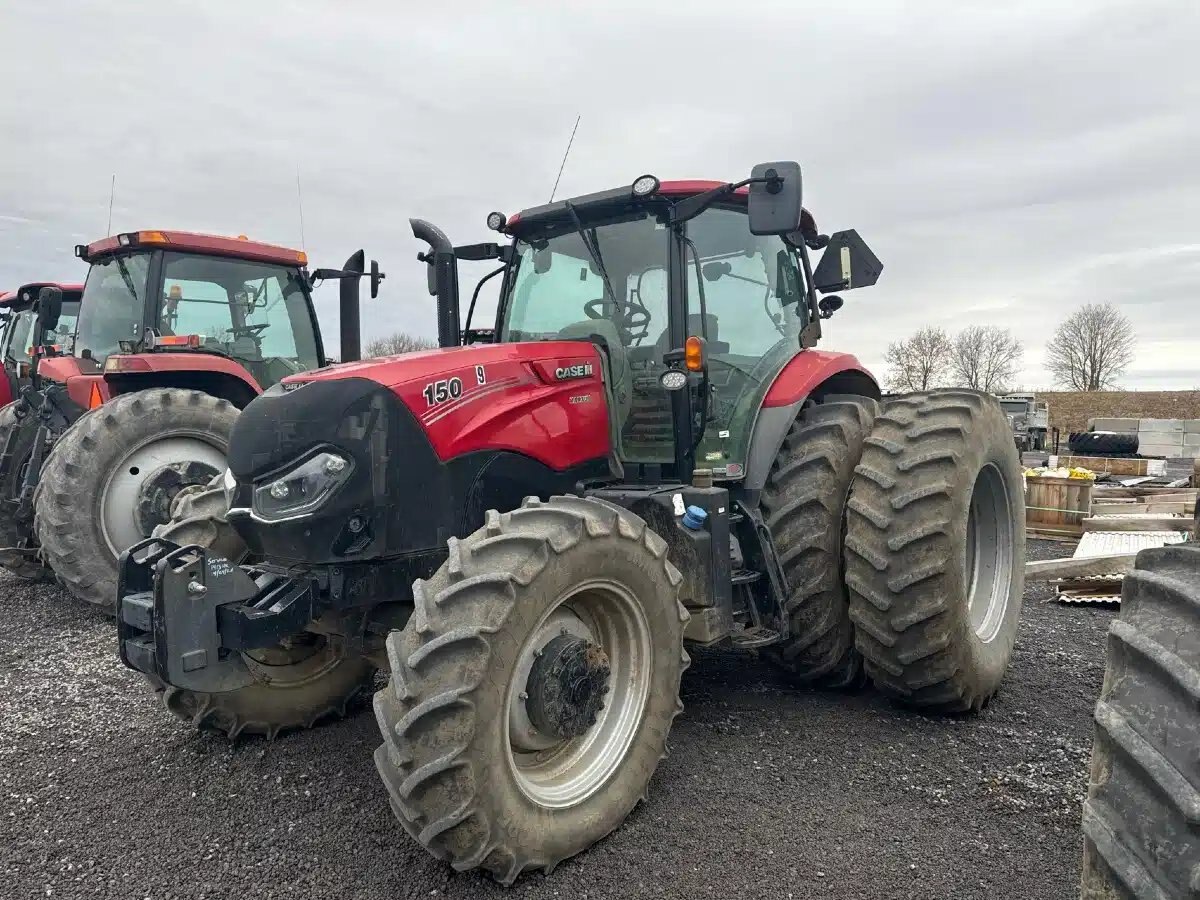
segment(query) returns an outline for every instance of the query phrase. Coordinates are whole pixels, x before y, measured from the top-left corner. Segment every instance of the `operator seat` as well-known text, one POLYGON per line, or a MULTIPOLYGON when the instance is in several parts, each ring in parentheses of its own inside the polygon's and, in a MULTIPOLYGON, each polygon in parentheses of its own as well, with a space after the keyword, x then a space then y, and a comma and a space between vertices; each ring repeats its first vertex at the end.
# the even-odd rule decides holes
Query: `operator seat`
POLYGON ((591 340, 592 334, 602 338, 607 346, 607 353, 601 350, 601 357, 607 361, 610 400, 615 404, 615 419, 619 429, 628 415, 632 399, 631 374, 627 352, 617 328, 611 321, 604 319, 588 319, 565 326, 558 332, 557 337, 563 340, 591 340))

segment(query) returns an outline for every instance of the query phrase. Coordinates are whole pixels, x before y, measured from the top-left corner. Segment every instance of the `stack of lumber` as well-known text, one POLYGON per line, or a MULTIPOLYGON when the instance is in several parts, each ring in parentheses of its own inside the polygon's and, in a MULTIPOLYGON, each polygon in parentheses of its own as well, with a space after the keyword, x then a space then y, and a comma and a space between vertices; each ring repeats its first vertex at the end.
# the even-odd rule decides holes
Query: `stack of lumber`
MULTIPOLYGON (((1141 550, 1195 539, 1197 488, 1127 487, 1097 484, 1092 495, 1089 512, 1079 521, 1082 533, 1072 558, 1026 563, 1027 580, 1054 582, 1056 598, 1065 603, 1119 603, 1123 574, 1132 570, 1136 554, 1141 550)), ((1032 529, 1029 536, 1038 536, 1032 529)))

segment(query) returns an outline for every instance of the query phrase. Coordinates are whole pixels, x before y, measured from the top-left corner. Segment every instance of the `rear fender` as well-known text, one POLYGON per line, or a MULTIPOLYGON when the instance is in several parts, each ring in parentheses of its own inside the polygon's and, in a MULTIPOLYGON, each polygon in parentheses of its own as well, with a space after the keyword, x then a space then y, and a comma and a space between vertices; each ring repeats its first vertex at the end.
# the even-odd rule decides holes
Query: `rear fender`
MULTIPOLYGON (((157 352, 151 353, 110 356, 107 362, 101 392, 105 401, 117 395, 153 388, 173 388, 198 390, 228 401, 240 409, 261 392, 262 388, 250 372, 235 360, 206 354, 157 352)), ((90 396, 91 385, 84 386, 80 388, 90 396)))
POLYGON ((806 401, 820 402, 831 395, 851 395, 878 401, 882 395, 877 382, 853 355, 812 350, 806 350, 797 354, 780 373, 768 391, 753 427, 743 486, 748 492, 761 490, 787 433, 806 401))

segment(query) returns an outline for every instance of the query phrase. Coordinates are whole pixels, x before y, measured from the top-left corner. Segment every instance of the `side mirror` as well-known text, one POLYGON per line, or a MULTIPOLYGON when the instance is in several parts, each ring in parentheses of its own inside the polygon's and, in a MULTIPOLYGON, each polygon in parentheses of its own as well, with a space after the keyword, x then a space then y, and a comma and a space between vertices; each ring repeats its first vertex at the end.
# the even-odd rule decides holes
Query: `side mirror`
POLYGON ((36 302, 36 313, 34 334, 32 343, 36 346, 43 345, 45 334, 55 330, 61 317, 63 299, 61 289, 54 287, 42 287, 36 302))
POLYGON ((760 163, 753 167, 749 187, 748 207, 749 229, 753 235, 785 235, 796 231, 800 226, 802 211, 802 196, 801 169, 797 162, 760 163))
POLYGON ((845 304, 841 296, 833 295, 829 295, 821 299, 818 304, 821 319, 828 319, 845 304))
POLYGON ((703 277, 706 281, 713 282, 724 276, 729 275, 733 269, 729 262, 721 261, 705 264, 702 268, 703 277))
POLYGON ((880 261, 855 231, 853 229, 836 233, 831 236, 820 261, 813 272, 813 283, 816 289, 823 293, 867 287, 876 284, 883 267, 880 261))
POLYGON ((370 297, 373 299, 377 298, 381 282, 386 278, 386 274, 380 271, 378 261, 373 259, 370 264, 370 297))

